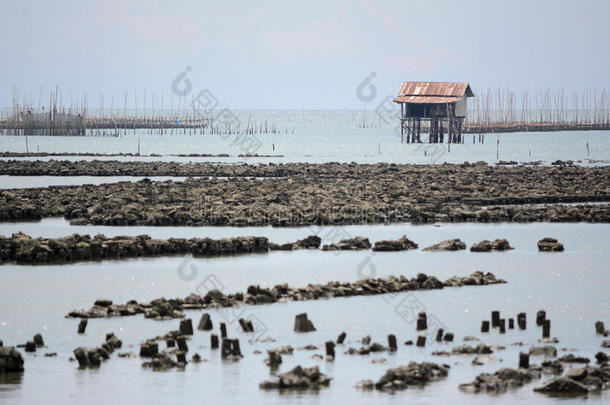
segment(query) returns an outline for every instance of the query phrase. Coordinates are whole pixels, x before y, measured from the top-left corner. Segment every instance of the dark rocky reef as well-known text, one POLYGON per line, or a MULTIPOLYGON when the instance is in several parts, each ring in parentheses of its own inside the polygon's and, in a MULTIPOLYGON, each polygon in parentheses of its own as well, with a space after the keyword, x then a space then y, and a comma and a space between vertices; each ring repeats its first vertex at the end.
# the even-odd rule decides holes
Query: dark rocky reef
POLYGON ((392 392, 406 389, 410 386, 422 386, 430 382, 438 381, 446 377, 451 366, 447 365, 440 365, 429 362, 416 363, 411 361, 408 365, 389 369, 386 372, 375 384, 370 380, 365 380, 357 383, 357 388, 362 389, 374 389, 392 392))
POLYGON ((307 368, 303 368, 300 366, 296 366, 295 368, 288 372, 280 374, 278 379, 265 381, 259 384, 261 389, 277 389, 281 390, 286 389, 298 390, 317 389, 329 386, 331 378, 320 372, 318 366, 307 368))
POLYGON ((506 281, 497 278, 491 273, 485 273, 478 271, 464 277, 454 276, 443 283, 435 277, 421 273, 410 279, 404 276, 373 279, 369 278, 356 281, 352 283, 333 281, 323 285, 317 284, 311 284, 302 288, 292 288, 285 284, 280 284, 270 288, 262 288, 257 285, 248 287, 247 291, 230 294, 225 294, 217 290, 211 290, 203 297, 193 293, 183 299, 170 299, 160 298, 147 303, 139 303, 133 299, 125 304, 117 305, 108 300, 97 300, 93 307, 88 310, 73 310, 66 317, 83 318, 101 318, 144 314, 145 317, 157 320, 164 320, 184 317, 184 310, 229 307, 242 304, 257 305, 279 302, 314 300, 328 298, 385 294, 416 290, 439 289, 446 287, 455 287, 475 285, 479 286, 506 283, 506 281))
POLYGON ((418 249, 418 244, 410 240, 404 234, 400 239, 396 240, 384 240, 376 242, 373 248, 374 251, 398 251, 414 249, 418 249))
POLYGON ((0 191, 0 221, 19 221, 61 216, 77 224, 118 225, 203 225, 238 226, 255 225, 296 226, 334 224, 465 222, 610 222, 610 204, 569 206, 563 205, 533 205, 599 201, 610 202, 610 167, 525 167, 491 167, 484 164, 405 165, 383 164, 308 164, 304 163, 249 165, 182 164, 174 162, 53 161, 0 161, 0 174, 16 175, 169 176, 207 176, 182 182, 153 182, 149 180, 98 185, 66 186, 0 191))
POLYGON ((166 240, 154 239, 147 235, 133 236, 120 236, 108 238, 103 235, 97 235, 92 238, 88 235, 82 235, 74 234, 70 236, 59 238, 33 238, 22 233, 17 233, 8 238, 0 236, 0 262, 7 261, 14 261, 18 263, 42 263, 57 262, 61 263, 78 261, 129 258, 134 257, 185 254, 191 254, 196 257, 265 252, 269 250, 268 238, 255 236, 226 238, 216 240, 208 238, 197 238, 185 239, 171 238, 166 240))
POLYGON ((493 242, 486 240, 484 240, 478 243, 471 246, 470 251, 475 252, 483 252, 500 251, 513 250, 509 243, 506 239, 497 239, 493 242))

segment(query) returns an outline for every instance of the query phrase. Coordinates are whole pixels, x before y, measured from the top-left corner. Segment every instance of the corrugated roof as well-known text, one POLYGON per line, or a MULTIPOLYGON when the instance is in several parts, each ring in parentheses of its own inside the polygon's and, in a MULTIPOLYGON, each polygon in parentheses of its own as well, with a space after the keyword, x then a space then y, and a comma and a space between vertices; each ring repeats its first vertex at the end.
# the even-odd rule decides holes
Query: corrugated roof
POLYGON ((437 104, 454 103, 459 101, 464 97, 450 97, 428 96, 398 96, 392 100, 395 102, 402 103, 409 103, 432 104, 437 104))
POLYGON ((398 94, 400 96, 428 96, 471 97, 474 95, 468 83, 464 82, 403 82, 400 90, 398 94))

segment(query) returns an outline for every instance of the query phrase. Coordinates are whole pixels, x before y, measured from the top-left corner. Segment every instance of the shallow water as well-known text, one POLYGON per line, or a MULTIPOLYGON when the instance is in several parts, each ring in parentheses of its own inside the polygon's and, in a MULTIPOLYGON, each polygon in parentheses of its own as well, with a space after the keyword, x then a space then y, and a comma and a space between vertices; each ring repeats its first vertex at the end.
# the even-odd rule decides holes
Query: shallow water
MULTIPOLYGON (((478 139, 478 135, 466 134, 464 144, 441 145, 419 144, 400 144, 400 134, 396 132, 398 120, 384 118, 371 111, 366 112, 367 129, 359 127, 363 119, 363 111, 340 110, 332 111, 296 111, 260 110, 256 111, 234 111, 237 118, 245 124, 251 114, 259 122, 266 120, 278 126, 282 134, 257 134, 246 140, 238 135, 192 135, 186 134, 152 135, 142 130, 115 137, 28 137, 28 147, 31 152, 78 153, 137 153, 140 138, 140 154, 231 154, 230 158, 191 158, 170 156, 152 157, 66 157, 70 160, 141 160, 239 162, 259 163, 268 162, 301 162, 318 163, 331 161, 369 163, 382 162, 405 163, 456 163, 482 161, 494 164, 498 160, 525 162, 541 160, 548 164, 558 159, 586 162, 587 159, 604 161, 591 164, 610 164, 610 131, 568 131, 564 132, 485 134, 485 144, 473 143, 473 139, 478 139), (244 158, 237 155, 247 154, 284 155, 280 158, 244 158), (499 139, 499 151, 497 155, 497 143, 499 139)), ((26 152, 25 137, 0 136, 0 151, 26 152)), ((59 159, 59 157, 29 158, 30 159, 59 159)))
MULTIPOLYGON (((592 357, 600 348, 601 338, 594 333, 594 321, 602 320, 610 324, 610 249, 607 243, 609 224, 450 224, 417 226, 408 224, 311 228, 265 228, 73 227, 57 219, 37 224, 0 224, 0 235, 22 230, 36 235, 59 236, 76 232, 107 235, 148 233, 153 237, 263 235, 275 242, 292 241, 316 232, 321 235, 366 236, 373 241, 406 235, 423 247, 444 239, 458 237, 469 245, 484 239, 507 238, 515 250, 499 253, 432 253, 419 250, 403 252, 342 252, 298 251, 214 258, 163 257, 62 265, 26 266, 7 264, 0 266, 0 336, 8 346, 24 342, 40 331, 48 348, 34 355, 24 354, 26 371, 18 384, 0 384, 1 403, 62 402, 94 403, 123 402, 200 402, 203 398, 220 403, 285 403, 302 402, 333 403, 474 402, 479 403, 558 402, 531 391, 550 376, 498 397, 460 393, 456 385, 473 380, 479 373, 517 365, 518 351, 524 351, 542 335, 534 323, 536 310, 545 309, 552 322, 551 335, 559 338, 558 348, 577 348, 576 354, 592 357), (155 372, 141 368, 141 359, 120 359, 115 354, 97 370, 80 370, 68 359, 76 346, 101 344, 106 332, 114 331, 124 342, 123 350, 139 351, 138 342, 177 328, 178 320, 158 322, 138 317, 90 320, 85 336, 76 335, 78 320, 62 318, 70 309, 90 307, 94 299, 103 296, 122 303, 129 299, 148 300, 162 296, 183 297, 192 292, 204 293, 211 282, 226 292, 239 291, 254 283, 269 286, 285 282, 296 287, 333 280, 353 281, 365 276, 414 275, 421 271, 445 279, 455 275, 465 275, 477 270, 490 271, 509 282, 494 286, 453 288, 388 295, 238 307, 236 312, 210 311, 216 328, 219 322, 251 317, 255 321, 256 337, 274 337, 275 343, 248 342, 249 336, 236 329, 237 321, 228 326, 230 335, 239 337, 245 358, 236 363, 222 362, 218 351, 209 351, 209 332, 196 332, 189 346, 189 357, 197 351, 208 362, 188 365, 185 371, 155 372), (296 351, 293 356, 284 355, 280 373, 298 364, 308 366, 316 364, 333 379, 330 387, 316 392, 279 394, 259 390, 258 383, 270 377, 262 355, 252 352, 289 344, 299 347, 316 343, 323 353, 323 341, 334 339, 344 329, 348 335, 346 347, 337 347, 337 359, 332 363, 311 359, 311 351, 296 351), (412 388, 394 395, 356 390, 354 384, 364 378, 378 379, 387 368, 414 361, 430 360, 452 365, 448 378, 420 389, 412 388), (401 345, 405 340, 417 338, 414 320, 397 312, 397 307, 402 309, 406 298, 417 307, 402 314, 415 314, 423 309, 457 337, 453 344, 432 342, 424 349, 401 345), (476 367, 469 364, 474 356, 433 357, 429 353, 459 345, 466 334, 480 337, 486 344, 503 343, 508 349, 493 354, 504 361, 476 367), (479 333, 481 319, 488 319, 491 309, 500 309, 508 318, 527 311, 528 331, 508 330, 506 335, 479 333), (389 332, 397 335, 400 345, 397 354, 383 353, 371 356, 344 356, 347 347, 360 347, 355 341, 368 334, 383 345, 389 332), (319 331, 309 334, 292 333, 294 314, 306 311, 319 331), (536 241, 545 236, 557 237, 567 247, 564 253, 537 253, 536 241), (187 282, 179 276, 178 267, 185 264, 197 268, 194 277, 187 282), (372 357, 388 358, 387 364, 371 364, 372 357), (57 358, 42 358, 43 352, 57 352, 57 358), (509 346, 521 340, 526 347, 509 346)), ((606 402, 610 397, 608 393, 589 396, 588 402, 606 402)), ((187 311, 187 316, 198 322, 201 311, 187 311)), ((532 357, 531 362, 539 364, 543 359, 532 357)), ((323 244, 337 236, 326 236, 323 244)))

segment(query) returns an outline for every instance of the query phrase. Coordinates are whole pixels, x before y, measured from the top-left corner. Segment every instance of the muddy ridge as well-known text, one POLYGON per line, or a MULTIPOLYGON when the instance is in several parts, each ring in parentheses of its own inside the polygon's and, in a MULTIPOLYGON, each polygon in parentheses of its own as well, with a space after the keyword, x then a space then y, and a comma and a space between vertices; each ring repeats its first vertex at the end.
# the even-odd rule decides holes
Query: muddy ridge
POLYGON ((252 226, 259 225, 288 226, 394 223, 459 222, 610 222, 610 167, 584 167, 572 166, 550 167, 492 167, 485 164, 402 165, 384 164, 363 165, 330 163, 326 164, 231 165, 125 162, 8 162, 0 162, 0 173, 16 175, 97 175, 180 176, 189 175, 231 177, 227 179, 204 178, 188 179, 183 182, 154 182, 147 180, 98 185, 66 186, 0 191, 0 221, 38 220, 47 217, 64 217, 74 224, 175 226, 186 225, 252 226), (608 204, 575 206, 558 205, 536 206, 530 204, 580 203, 578 202, 608 202, 608 204), (266 177, 254 179, 244 177, 266 177))

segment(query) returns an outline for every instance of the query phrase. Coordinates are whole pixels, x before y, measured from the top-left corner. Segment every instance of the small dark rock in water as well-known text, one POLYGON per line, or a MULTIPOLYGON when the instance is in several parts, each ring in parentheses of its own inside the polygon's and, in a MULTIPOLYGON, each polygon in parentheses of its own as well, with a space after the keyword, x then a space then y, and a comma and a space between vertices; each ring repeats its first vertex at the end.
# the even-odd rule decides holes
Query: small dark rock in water
POLYGON ((407 365, 389 369, 386 372, 375 385, 375 389, 388 391, 403 390, 412 385, 420 386, 430 382, 437 381, 443 378, 447 377, 450 367, 447 365, 440 365, 429 362, 418 363, 411 362, 407 365))
POLYGON ((171 358, 168 354, 164 353, 156 353, 152 358, 151 362, 145 362, 141 365, 145 368, 150 368, 154 371, 165 371, 177 367, 179 364, 171 358))
POLYGON ((558 359, 560 362, 571 363, 581 363, 586 364, 590 362, 590 359, 589 359, 585 357, 579 357, 575 356, 572 354, 568 354, 558 359))
POLYGON ((331 378, 320 372, 318 366, 307 368, 302 368, 299 366, 288 372, 280 374, 278 379, 265 381, 258 386, 262 389, 294 389, 298 390, 307 389, 316 389, 329 386, 331 378))
POLYGON ((404 345, 409 346, 410 346, 414 344, 412 340, 408 340, 404 342, 404 345))
POLYGON ((363 250, 371 248, 371 244, 368 238, 360 236, 358 236, 351 239, 342 240, 336 244, 324 245, 322 249, 325 251, 344 250, 363 250))
POLYGON ((106 336, 106 342, 105 342, 112 350, 113 351, 116 349, 120 349, 122 346, 122 341, 112 333, 106 336))
POLYGON ((418 249, 418 244, 410 240, 404 234, 400 239, 396 240, 384 240, 376 242, 373 248, 374 251, 400 251, 414 249, 418 249))
POLYGON ((443 338, 444 341, 448 342, 452 342, 454 340, 454 336, 453 333, 446 333, 443 338))
POLYGON ((197 363, 201 362, 201 356, 197 353, 195 353, 192 358, 191 360, 193 363, 197 363))
POLYGON ((124 352, 118 353, 118 357, 123 358, 136 358, 136 354, 134 352, 130 351, 131 352, 124 352))
POLYGON ((28 352, 35 352, 36 350, 36 344, 32 341, 27 341, 25 345, 25 351, 28 352))
POLYGON ((557 349, 552 346, 549 345, 545 346, 531 347, 529 352, 530 356, 535 356, 556 357, 557 355, 557 349))
POLYGON ((610 340, 604 340, 601 345, 601 347, 608 348, 610 348, 610 340))
POLYGON ((210 315, 207 313, 202 314, 202 315, 197 328, 199 330, 205 331, 214 329, 213 328, 213 326, 210 315))
POLYGON ((515 388, 520 387, 534 379, 540 378, 541 374, 540 370, 532 367, 529 369, 520 368, 520 369, 503 368, 497 371, 493 374, 487 373, 483 373, 477 376, 473 382, 459 385, 461 391, 472 393, 483 393, 498 394, 506 392, 508 388, 515 388))
POLYGON ((598 363, 602 364, 607 363, 610 357, 604 353, 602 352, 598 352, 595 356, 596 359, 598 363))
POLYGON ((180 331, 183 335, 193 335, 193 331, 192 320, 190 319, 184 319, 180 321, 179 329, 180 331))
POLYGON ((598 334, 603 335, 605 332, 605 326, 603 322, 601 321, 597 321, 595 324, 596 334, 598 334))
POLYGON ((535 392, 543 393, 552 395, 563 396, 575 396, 587 394, 592 388, 570 378, 564 377, 557 377, 546 382, 540 387, 533 388, 535 392))
POLYGON ((38 347, 42 347, 44 346, 44 342, 43 338, 41 334, 37 334, 33 336, 33 341, 37 348, 38 347))
POLYGON ((113 303, 113 301, 112 300, 100 298, 95 301, 94 305, 102 307, 108 307, 112 305, 113 303))
POLYGON ((473 252, 483 252, 500 251, 513 250, 509 243, 506 239, 497 239, 492 242, 485 240, 471 246, 470 251, 473 252))
POLYGON ((13 372, 24 372, 24 361, 21 354, 14 347, 8 346, 5 347, 0 345, 0 374, 8 373, 13 372))
POLYGON ((337 340, 337 344, 343 344, 345 340, 346 336, 346 334, 347 333, 343 332, 338 336, 337 340))
POLYGON ((244 318, 240 318, 239 321, 239 323, 241 327, 243 332, 248 333, 254 332, 254 329, 252 321, 243 319, 244 318))
POLYGON ((57 355, 57 353, 53 352, 49 353, 45 353, 44 356, 45 357, 56 357, 57 355))
POLYGON ((296 315, 295 320, 294 327, 294 331, 299 333, 303 333, 316 331, 316 329, 313 324, 311 320, 308 319, 307 313, 304 313, 296 315))
POLYGON ((556 239, 546 237, 548 238, 543 238, 542 240, 538 241, 538 250, 544 252, 559 252, 564 251, 564 247, 563 244, 559 243, 556 239))
POLYGON ((446 251, 453 251, 462 250, 466 249, 466 244, 459 239, 453 239, 449 240, 446 240, 431 246, 427 247, 422 250, 427 251, 431 251, 435 252, 446 251))
POLYGON ((375 388, 375 385, 373 381, 368 379, 366 380, 362 380, 358 382, 357 381, 356 387, 357 389, 364 390, 371 390, 375 388))

